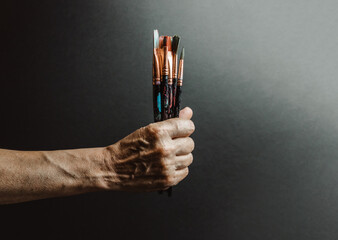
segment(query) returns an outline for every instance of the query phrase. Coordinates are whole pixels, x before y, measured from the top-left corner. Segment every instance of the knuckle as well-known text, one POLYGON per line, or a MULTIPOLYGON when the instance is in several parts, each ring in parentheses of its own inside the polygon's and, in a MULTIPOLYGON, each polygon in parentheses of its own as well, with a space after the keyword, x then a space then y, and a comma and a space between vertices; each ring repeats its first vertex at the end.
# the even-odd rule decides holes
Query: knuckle
POLYGON ((177 118, 175 118, 167 120, 168 125, 167 126, 169 131, 170 128, 170 131, 177 132, 181 131, 180 130, 180 122, 181 120, 177 118))
POLYGON ((145 126, 145 130, 144 128, 146 135, 152 138, 157 139, 160 137, 161 131, 160 127, 155 123, 151 123, 153 124, 149 124, 146 128, 145 126))
POLYGON ((172 186, 175 179, 175 172, 170 170, 169 166, 164 165, 163 168, 162 174, 164 181, 164 185, 168 186, 172 186))
POLYGON ((175 121, 172 121, 172 124, 175 130, 178 131, 180 130, 180 125, 181 127, 180 123, 180 119, 172 119, 175 121))
POLYGON ((168 176, 169 170, 169 169, 165 160, 161 160, 160 162, 159 169, 160 167, 160 172, 166 177, 168 176))
POLYGON ((189 136, 187 142, 188 140, 188 144, 191 150, 191 153, 193 151, 195 147, 195 143, 193 139, 190 137, 189 136))
POLYGON ((167 159, 162 159, 164 160, 161 160, 159 167, 160 169, 161 175, 166 179, 172 175, 172 168, 167 159))
POLYGON ((175 121, 176 126, 175 126, 177 131, 180 131, 186 133, 186 132, 190 134, 189 135, 193 133, 195 130, 195 126, 192 120, 177 119, 176 123, 175 121))
POLYGON ((192 132, 196 131, 195 130, 195 125, 193 121, 192 120, 188 120, 190 121, 190 127, 192 132))
POLYGON ((189 155, 188 162, 188 166, 192 164, 193 162, 193 155, 191 152, 189 155))
POLYGON ((169 145, 163 145, 165 146, 160 146, 159 149, 159 151, 162 157, 167 157, 172 155, 175 150, 173 146, 169 145))
POLYGON ((166 181, 167 185, 171 186, 176 185, 176 178, 174 176, 171 176, 167 177, 166 181))

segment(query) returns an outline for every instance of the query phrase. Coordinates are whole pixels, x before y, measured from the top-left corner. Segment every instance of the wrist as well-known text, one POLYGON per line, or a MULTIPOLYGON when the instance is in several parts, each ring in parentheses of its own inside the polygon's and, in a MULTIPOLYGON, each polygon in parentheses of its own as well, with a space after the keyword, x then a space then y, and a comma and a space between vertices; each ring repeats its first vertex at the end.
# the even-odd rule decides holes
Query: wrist
POLYGON ((91 149, 95 151, 90 154, 90 161, 83 160, 90 163, 86 163, 86 180, 88 180, 87 185, 89 185, 94 191, 98 191, 111 190, 111 180, 114 173, 113 169, 112 160, 115 155, 115 151, 111 150, 110 146, 108 147, 103 147, 91 149))
POLYGON ((100 147, 98 148, 90 148, 67 150, 53 152, 49 152, 49 158, 58 162, 54 165, 59 165, 63 171, 65 179, 69 179, 66 182, 73 186, 70 188, 75 188, 75 191, 83 192, 87 192, 98 191, 105 189, 104 183, 107 173, 106 165, 105 163, 107 155, 105 148, 100 147))
POLYGON ((102 148, 101 151, 103 161, 101 163, 101 176, 98 180, 96 184, 96 187, 101 190, 121 190, 119 184, 119 178, 116 173, 115 168, 115 163, 117 160, 119 154, 118 147, 118 143, 102 148))

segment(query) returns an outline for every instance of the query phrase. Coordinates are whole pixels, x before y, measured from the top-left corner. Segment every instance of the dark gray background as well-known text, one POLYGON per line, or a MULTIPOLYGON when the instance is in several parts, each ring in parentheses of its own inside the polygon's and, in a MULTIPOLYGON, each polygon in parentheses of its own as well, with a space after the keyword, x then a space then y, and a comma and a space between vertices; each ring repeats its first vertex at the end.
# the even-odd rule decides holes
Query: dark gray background
POLYGON ((289 0, 249 1, 224 0, 214 1, 201 0, 195 1, 101 1, 79 0, 19 1, 1 1, 0 14, 1 37, 0 96, 1 122, 0 148, 39 150, 103 146, 111 144, 140 127, 152 121, 151 83, 152 29, 158 28, 161 34, 179 34, 186 49, 185 76, 183 102, 194 110, 194 121, 196 126, 194 160, 189 177, 176 187, 172 199, 153 193, 142 194, 114 192, 96 193, 57 199, 51 199, 0 207, 2 223, 0 231, 8 231, 15 236, 33 236, 48 239, 181 239, 338 239, 338 82, 338 27, 338 1, 289 0))

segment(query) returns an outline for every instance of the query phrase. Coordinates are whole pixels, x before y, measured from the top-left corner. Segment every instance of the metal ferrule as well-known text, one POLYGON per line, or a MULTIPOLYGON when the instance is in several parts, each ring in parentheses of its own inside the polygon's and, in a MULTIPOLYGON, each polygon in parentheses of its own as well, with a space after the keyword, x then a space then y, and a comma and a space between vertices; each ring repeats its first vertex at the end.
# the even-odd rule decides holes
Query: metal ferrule
POLYGON ((173 78, 177 78, 177 54, 173 54, 173 59, 172 64, 173 62, 172 67, 172 76, 173 78))
POLYGON ((179 62, 179 66, 178 77, 177 84, 178 86, 182 86, 183 82, 183 74, 184 60, 180 60, 179 62))
POLYGON ((155 78, 155 82, 154 85, 160 85, 161 83, 161 78, 159 77, 157 78, 155 78))
MULTIPOLYGON (((158 65, 160 69, 161 70, 162 70, 161 68, 163 60, 163 49, 157 48, 156 50, 156 54, 158 58, 159 65, 158 65)), ((161 72, 159 72, 159 75, 161 75, 161 72)))
POLYGON ((168 84, 171 85, 172 85, 173 81, 173 61, 172 52, 170 51, 168 51, 168 55, 169 71, 168 84))
POLYGON ((169 71, 168 56, 168 50, 166 46, 162 49, 164 49, 163 67, 162 72, 162 76, 167 76, 169 75, 169 71))
POLYGON ((153 72, 154 70, 153 77, 153 85, 159 85, 160 83, 160 78, 161 74, 160 69, 159 57, 158 56, 157 51, 158 50, 154 49, 154 56, 153 54, 154 58, 153 58, 154 63, 153 72), (158 82, 159 80, 159 84, 158 82))

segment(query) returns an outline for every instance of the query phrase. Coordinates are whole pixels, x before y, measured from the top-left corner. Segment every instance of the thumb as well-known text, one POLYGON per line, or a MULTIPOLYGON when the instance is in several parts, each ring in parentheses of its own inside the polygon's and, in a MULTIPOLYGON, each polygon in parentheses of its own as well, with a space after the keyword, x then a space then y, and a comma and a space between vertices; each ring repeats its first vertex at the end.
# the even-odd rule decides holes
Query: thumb
POLYGON ((192 118, 193 114, 193 112, 191 108, 187 107, 185 107, 185 108, 181 110, 179 114, 179 118, 189 120, 192 118))

